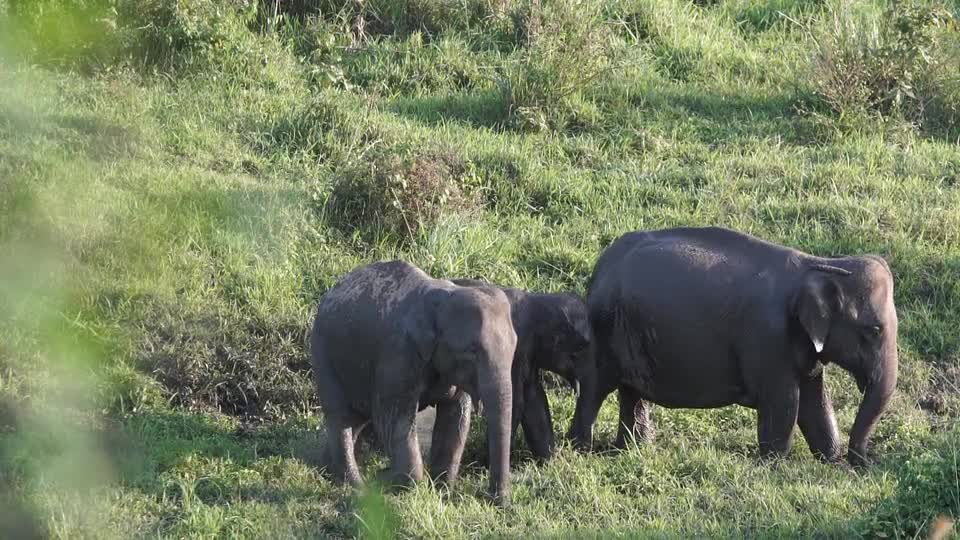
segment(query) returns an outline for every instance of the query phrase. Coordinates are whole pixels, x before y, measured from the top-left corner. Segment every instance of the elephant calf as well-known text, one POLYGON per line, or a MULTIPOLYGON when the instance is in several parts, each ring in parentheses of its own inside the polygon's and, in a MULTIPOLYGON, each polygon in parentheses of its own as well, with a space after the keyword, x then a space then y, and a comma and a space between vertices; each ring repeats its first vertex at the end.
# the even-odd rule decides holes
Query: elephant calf
POLYGON ((758 437, 762 455, 788 451, 794 427, 798 424, 812 452, 826 461, 839 459, 839 436, 831 401, 824 383, 824 366, 832 362, 851 373, 864 394, 850 436, 847 458, 854 465, 865 463, 868 439, 896 388, 898 364, 897 340, 898 322, 894 301, 894 280, 886 261, 876 256, 821 258, 722 228, 678 228, 625 234, 608 247, 598 260, 592 277, 587 301, 597 346, 597 379, 582 386, 570 434, 578 446, 589 446, 596 414, 606 395, 619 386, 620 424, 618 443, 622 444, 628 431, 643 437, 652 434, 647 401, 669 407, 708 408, 739 404, 758 410, 758 437))
POLYGON ((359 486, 362 482, 354 454, 355 437, 370 422, 392 462, 384 480, 401 485, 422 478, 422 465, 415 421, 418 408, 436 405, 436 418, 430 457, 432 473, 448 484, 455 483, 470 422, 470 395, 485 401, 490 455, 490 493, 497 504, 509 499, 509 452, 512 403, 511 366, 518 338, 512 326, 510 302, 500 289, 488 287, 460 287, 449 281, 434 279, 408 263, 394 260, 361 267, 344 276, 320 301, 311 337, 312 364, 327 431, 327 465, 336 480, 359 486))
MULTIPOLYGON (((548 402, 539 374, 541 369, 555 373, 568 381, 576 391, 581 370, 592 369, 590 345, 592 341, 586 305, 579 297, 567 294, 549 294, 533 293, 513 288, 502 288, 511 304, 513 325, 518 338, 512 369, 513 398, 512 433, 522 424, 525 441, 535 458, 545 461, 551 457, 554 449, 554 437, 548 402)), ((489 285, 481 281, 455 278, 454 283, 465 286, 482 287, 489 285)))

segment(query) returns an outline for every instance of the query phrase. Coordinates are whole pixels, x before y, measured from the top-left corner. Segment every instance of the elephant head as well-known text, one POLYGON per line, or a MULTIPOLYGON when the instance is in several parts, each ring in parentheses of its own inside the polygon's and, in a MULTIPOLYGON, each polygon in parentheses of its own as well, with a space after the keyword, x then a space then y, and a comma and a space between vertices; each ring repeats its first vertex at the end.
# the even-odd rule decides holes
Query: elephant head
POLYGON ((536 295, 530 301, 542 304, 531 311, 542 315, 542 320, 536 321, 533 357, 534 364, 540 369, 545 369, 563 377, 571 386, 578 395, 580 391, 580 381, 589 379, 592 375, 593 367, 590 356, 593 339, 586 307, 582 299, 569 295, 536 295))
POLYGON ((484 402, 484 413, 487 419, 491 469, 490 492, 496 502, 505 502, 509 497, 509 451, 511 430, 512 398, 511 368, 517 341, 511 318, 511 308, 506 296, 499 289, 486 287, 480 288, 457 287, 453 289, 436 289, 427 294, 424 321, 408 322, 407 335, 414 340, 422 358, 426 359, 430 368, 445 380, 461 387, 484 402))
POLYGON ((895 390, 898 374, 898 357, 897 342, 898 320, 893 298, 894 288, 892 273, 884 259, 874 256, 824 260, 825 264, 814 264, 804 272, 793 297, 792 310, 809 351, 822 363, 835 363, 853 375, 863 396, 850 436, 848 459, 852 464, 865 464, 868 440, 895 390))

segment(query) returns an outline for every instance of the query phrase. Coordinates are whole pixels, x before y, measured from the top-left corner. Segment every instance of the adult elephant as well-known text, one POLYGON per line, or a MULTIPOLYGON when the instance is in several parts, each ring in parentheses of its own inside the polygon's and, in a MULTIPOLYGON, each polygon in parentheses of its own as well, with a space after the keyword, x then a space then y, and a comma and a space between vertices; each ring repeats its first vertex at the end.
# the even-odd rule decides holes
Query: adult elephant
MULTIPOLYGON (((547 397, 540 376, 540 370, 552 372, 564 378, 578 394, 579 379, 585 376, 583 371, 592 374, 593 366, 591 351, 592 337, 586 305, 582 298, 569 294, 534 293, 514 288, 501 288, 511 303, 511 316, 518 339, 512 368, 513 404, 513 417, 512 433, 522 426, 525 441, 533 456, 540 461, 548 460, 553 454, 555 441, 547 397)), ((483 281, 467 279, 453 279, 454 284, 475 287, 491 286, 483 281)))
POLYGON ((671 408, 711 408, 737 404, 758 410, 758 438, 762 455, 787 453, 794 428, 798 424, 812 452, 823 460, 838 460, 841 450, 834 412, 824 381, 824 365, 833 362, 853 375, 863 396, 851 433, 847 458, 854 466, 866 463, 868 439, 895 390, 898 369, 897 328, 893 278, 886 261, 876 256, 821 258, 724 228, 676 228, 656 231, 626 233, 607 248, 598 261, 591 280, 587 302, 597 345, 597 378, 582 386, 570 434, 578 448, 589 447, 599 406, 610 392, 619 387, 620 421, 617 444, 623 444, 628 434, 649 438, 654 430, 649 417, 650 402, 671 408))
POLYGON ((497 504, 509 501, 509 453, 512 403, 511 366, 517 340, 512 324, 510 303, 501 290, 489 287, 460 287, 449 281, 434 279, 416 267, 401 261, 373 263, 350 272, 321 298, 311 335, 312 364, 328 437, 325 463, 337 481, 358 485, 362 483, 354 452, 357 435, 372 421, 377 438, 387 450, 391 464, 384 480, 393 485, 403 485, 422 478, 422 464, 415 420, 418 409, 431 405, 437 408, 430 455, 432 474, 450 485, 457 478, 471 415, 470 395, 485 401, 490 455, 490 493, 497 504))

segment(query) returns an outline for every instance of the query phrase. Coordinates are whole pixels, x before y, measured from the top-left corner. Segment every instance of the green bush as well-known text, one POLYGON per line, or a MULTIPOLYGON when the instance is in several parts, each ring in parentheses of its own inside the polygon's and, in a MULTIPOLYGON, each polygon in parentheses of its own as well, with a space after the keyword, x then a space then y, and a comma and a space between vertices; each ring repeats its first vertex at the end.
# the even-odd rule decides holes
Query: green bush
POLYGON ((402 242, 414 241, 419 232, 434 225, 444 213, 472 211, 479 205, 478 199, 461 185, 467 167, 460 156, 451 151, 429 151, 410 155, 386 154, 348 168, 342 171, 324 205, 327 218, 338 228, 346 232, 358 231, 373 236, 384 233, 394 236, 402 242))
POLYGON ((949 127, 957 124, 956 74, 960 68, 960 58, 956 55, 955 36, 956 23, 951 12, 940 4, 895 1, 881 14, 856 13, 850 2, 844 2, 830 10, 827 28, 817 37, 812 69, 812 80, 816 94, 836 112, 843 115, 858 114, 902 115, 905 119, 921 124, 930 121, 949 127), (933 115, 928 108, 932 103, 939 114, 933 115))
POLYGON ((545 5, 535 0, 526 10, 518 13, 518 33, 527 45, 513 64, 508 66, 500 84, 507 116, 518 126, 542 129, 563 129, 577 110, 577 100, 591 90, 615 65, 614 34, 601 16, 602 5, 578 0, 559 0, 545 5))
POLYGON ((211 61, 240 46, 250 37, 248 27, 256 18, 256 4, 233 0, 226 2, 215 0, 118 0, 118 21, 130 54, 143 64, 169 68, 211 61))

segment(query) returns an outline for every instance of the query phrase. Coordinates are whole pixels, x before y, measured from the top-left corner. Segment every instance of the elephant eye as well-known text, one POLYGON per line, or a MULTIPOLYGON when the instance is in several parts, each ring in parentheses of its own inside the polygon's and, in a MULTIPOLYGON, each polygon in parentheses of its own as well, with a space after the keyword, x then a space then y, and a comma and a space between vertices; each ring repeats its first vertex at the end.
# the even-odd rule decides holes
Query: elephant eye
POLYGON ((870 325, 865 327, 866 333, 872 336, 879 336, 883 330, 882 326, 878 325, 870 325))

